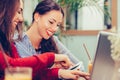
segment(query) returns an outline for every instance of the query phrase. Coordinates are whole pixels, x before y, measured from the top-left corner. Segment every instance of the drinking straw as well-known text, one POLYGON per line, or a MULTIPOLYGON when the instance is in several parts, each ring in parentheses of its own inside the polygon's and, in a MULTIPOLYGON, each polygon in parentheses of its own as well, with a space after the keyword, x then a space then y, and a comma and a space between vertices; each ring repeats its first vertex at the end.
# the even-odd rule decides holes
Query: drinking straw
POLYGON ((84 42, 83 45, 83 46, 87 54, 89 60, 92 61, 91 57, 89 53, 85 44, 84 42))

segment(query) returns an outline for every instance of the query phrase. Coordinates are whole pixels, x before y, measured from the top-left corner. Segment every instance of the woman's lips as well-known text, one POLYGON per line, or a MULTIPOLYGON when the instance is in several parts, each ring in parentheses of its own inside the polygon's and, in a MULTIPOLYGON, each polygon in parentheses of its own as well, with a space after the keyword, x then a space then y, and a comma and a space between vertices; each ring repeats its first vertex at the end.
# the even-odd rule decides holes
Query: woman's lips
POLYGON ((18 23, 16 22, 14 22, 14 24, 16 27, 18 23))
POLYGON ((47 30, 47 34, 50 36, 54 35, 53 34, 51 31, 47 30))

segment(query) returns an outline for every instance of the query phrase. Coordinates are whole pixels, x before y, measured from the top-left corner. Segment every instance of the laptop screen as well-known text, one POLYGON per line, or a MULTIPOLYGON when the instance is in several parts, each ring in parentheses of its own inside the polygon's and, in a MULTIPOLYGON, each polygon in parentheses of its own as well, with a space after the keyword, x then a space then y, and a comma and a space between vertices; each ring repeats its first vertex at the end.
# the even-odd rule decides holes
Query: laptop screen
POLYGON ((113 35, 112 33, 108 32, 100 32, 98 37, 98 41, 95 57, 94 56, 93 68, 91 74, 91 79, 89 80, 112 80, 112 78, 114 67, 114 62, 112 58, 111 57, 111 50, 110 46, 111 48, 111 43, 109 39, 108 41, 108 36, 113 35))

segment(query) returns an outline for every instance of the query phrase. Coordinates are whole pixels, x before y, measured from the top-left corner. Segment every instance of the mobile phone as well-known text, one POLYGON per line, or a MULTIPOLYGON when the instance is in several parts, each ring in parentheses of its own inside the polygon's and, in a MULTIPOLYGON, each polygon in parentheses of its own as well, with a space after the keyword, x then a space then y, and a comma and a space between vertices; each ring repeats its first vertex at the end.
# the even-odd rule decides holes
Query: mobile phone
POLYGON ((81 65, 81 63, 78 63, 76 64, 70 68, 69 69, 71 70, 80 69, 81 65))

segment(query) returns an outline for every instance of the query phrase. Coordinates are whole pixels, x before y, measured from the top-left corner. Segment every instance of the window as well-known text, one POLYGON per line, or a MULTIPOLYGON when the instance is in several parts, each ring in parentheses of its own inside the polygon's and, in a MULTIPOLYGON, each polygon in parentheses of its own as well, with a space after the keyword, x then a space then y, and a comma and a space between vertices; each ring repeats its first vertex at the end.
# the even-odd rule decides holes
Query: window
POLYGON ((99 1, 98 2, 98 3, 102 10, 98 10, 95 6, 91 6, 91 5, 83 7, 71 14, 67 14, 66 24, 67 22, 66 30, 63 31, 63 34, 74 35, 80 35, 78 34, 87 35, 96 35, 100 30, 104 30, 109 31, 114 28, 116 28, 117 24, 117 0, 101 0, 99 1), (104 10, 104 13, 101 11, 104 10), (108 14, 109 12, 109 16, 108 14), (110 17, 111 15, 111 19, 110 17))

